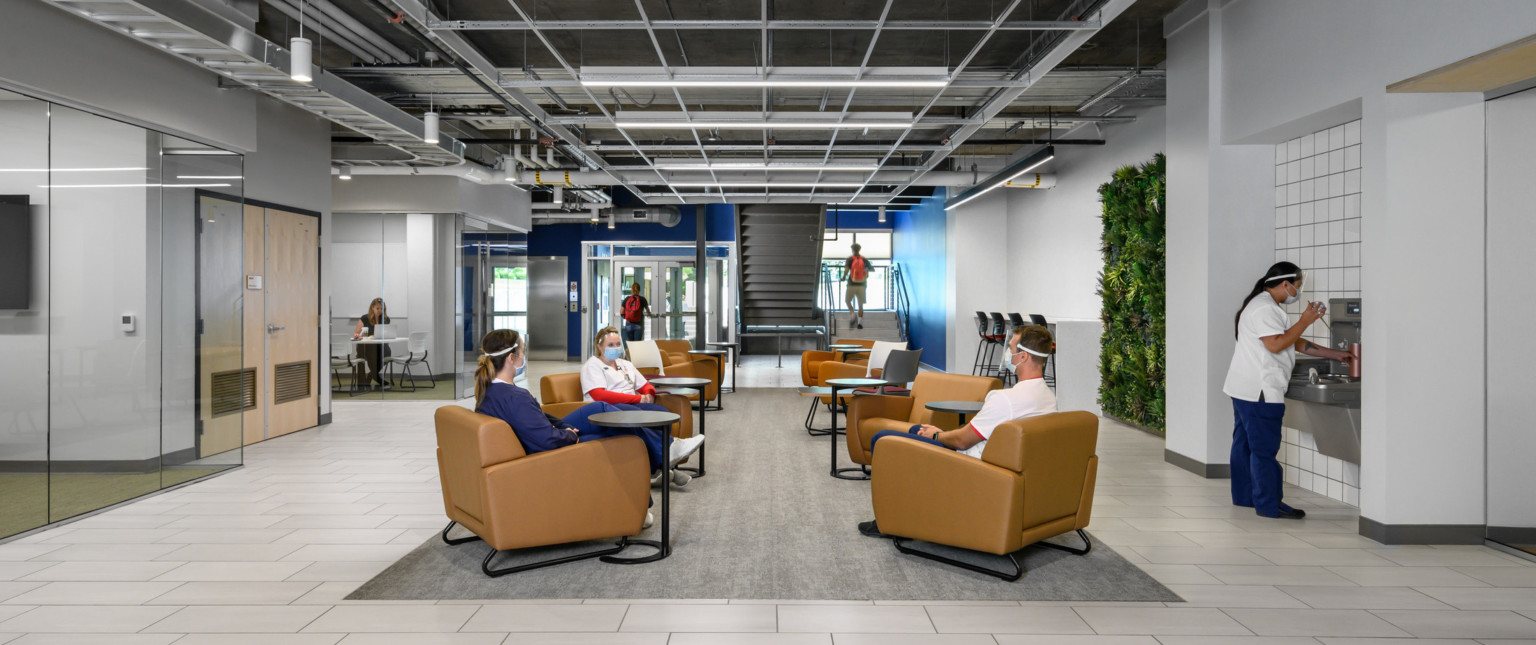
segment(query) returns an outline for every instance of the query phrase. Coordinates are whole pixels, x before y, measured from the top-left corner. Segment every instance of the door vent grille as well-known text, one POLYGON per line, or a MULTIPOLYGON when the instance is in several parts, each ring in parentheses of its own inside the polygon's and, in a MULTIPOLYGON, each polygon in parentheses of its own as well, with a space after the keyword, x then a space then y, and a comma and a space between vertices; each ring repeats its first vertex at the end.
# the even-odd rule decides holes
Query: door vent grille
POLYGON ((311 394, 311 361, 296 362, 276 365, 274 368, 273 403, 278 404, 309 398, 311 394))
POLYGON ((218 417, 255 408, 256 402, 256 368, 214 373, 211 377, 212 383, 212 417, 218 417))

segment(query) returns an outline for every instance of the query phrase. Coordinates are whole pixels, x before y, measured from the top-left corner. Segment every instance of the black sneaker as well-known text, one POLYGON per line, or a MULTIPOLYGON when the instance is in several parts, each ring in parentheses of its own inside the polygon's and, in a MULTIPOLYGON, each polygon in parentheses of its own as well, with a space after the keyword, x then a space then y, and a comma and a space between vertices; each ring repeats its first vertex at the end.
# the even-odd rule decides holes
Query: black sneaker
POLYGON ((861 522, 856 526, 861 535, 868 537, 880 538, 889 537, 879 531, 878 527, 875 520, 861 522))
POLYGON ((856 325, 857 329, 864 329, 862 323, 860 323, 856 325))

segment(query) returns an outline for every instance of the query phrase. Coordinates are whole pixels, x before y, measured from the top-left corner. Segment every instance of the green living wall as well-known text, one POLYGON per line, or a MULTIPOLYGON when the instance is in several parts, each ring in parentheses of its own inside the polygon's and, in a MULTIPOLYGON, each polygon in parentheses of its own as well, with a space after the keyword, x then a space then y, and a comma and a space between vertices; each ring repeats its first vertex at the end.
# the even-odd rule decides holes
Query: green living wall
POLYGON ((1102 297, 1101 381, 1100 402, 1105 414, 1163 432, 1165 427, 1166 401, 1166 364, 1165 341, 1166 319, 1166 252, 1165 213, 1166 194, 1165 155, 1159 154, 1143 165, 1123 167, 1114 173, 1112 180, 1101 186, 1104 264, 1099 290, 1102 297))

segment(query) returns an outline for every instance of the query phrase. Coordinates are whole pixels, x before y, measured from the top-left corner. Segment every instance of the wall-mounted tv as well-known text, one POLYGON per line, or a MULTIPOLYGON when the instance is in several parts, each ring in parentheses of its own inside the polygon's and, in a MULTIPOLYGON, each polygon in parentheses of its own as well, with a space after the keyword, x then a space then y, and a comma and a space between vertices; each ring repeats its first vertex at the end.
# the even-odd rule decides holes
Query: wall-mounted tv
POLYGON ((24 310, 31 308, 30 289, 32 282, 33 254, 32 219, 28 195, 0 195, 0 310, 24 310))

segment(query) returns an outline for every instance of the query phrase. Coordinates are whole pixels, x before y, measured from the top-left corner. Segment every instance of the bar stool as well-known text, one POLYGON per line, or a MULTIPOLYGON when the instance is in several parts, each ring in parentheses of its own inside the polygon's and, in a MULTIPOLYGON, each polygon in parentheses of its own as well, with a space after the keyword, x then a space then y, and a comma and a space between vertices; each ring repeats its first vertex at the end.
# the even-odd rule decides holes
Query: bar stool
POLYGON ((995 351, 1002 341, 1001 337, 991 332, 992 326, 984 312, 976 311, 977 330, 980 341, 973 364, 973 375, 987 376, 990 370, 997 370, 992 362, 995 351))
POLYGON ((1011 328, 1016 328, 1026 326, 1029 324, 1021 313, 1010 313, 1008 315, 1011 328))

